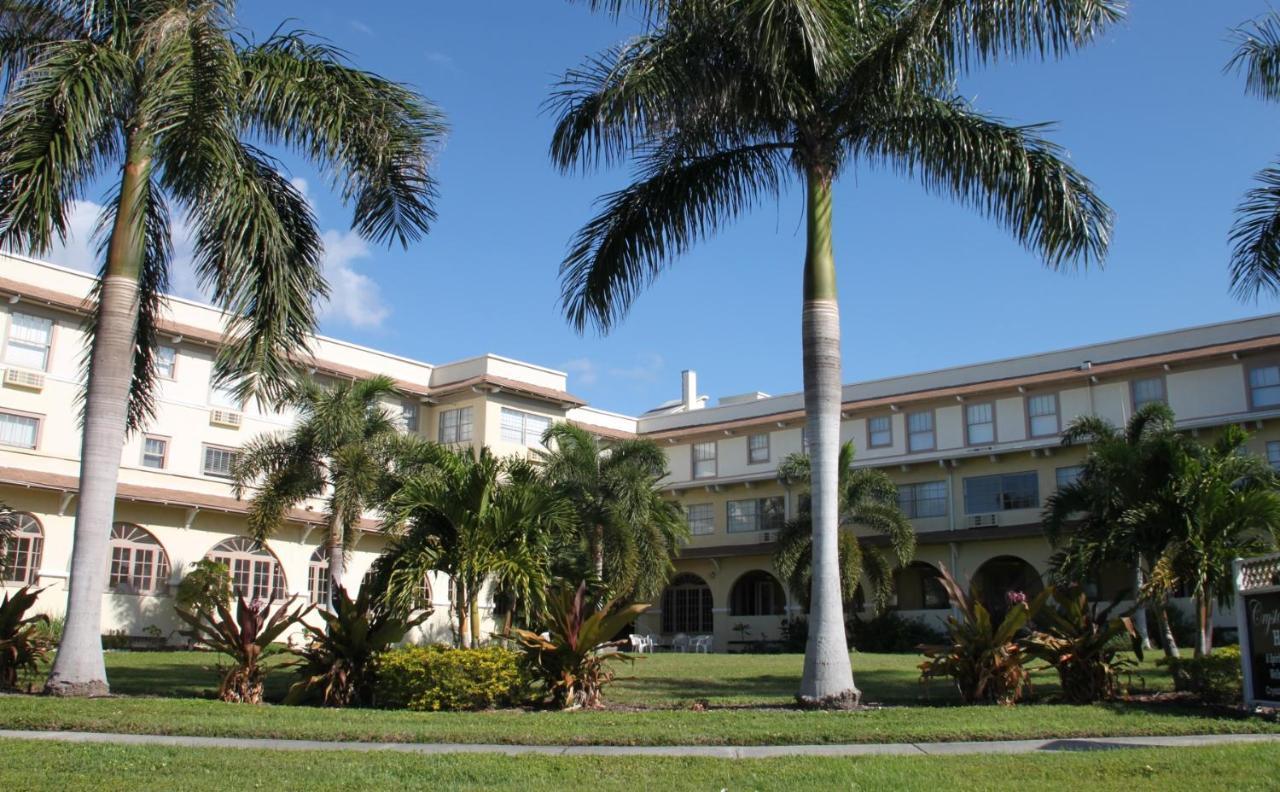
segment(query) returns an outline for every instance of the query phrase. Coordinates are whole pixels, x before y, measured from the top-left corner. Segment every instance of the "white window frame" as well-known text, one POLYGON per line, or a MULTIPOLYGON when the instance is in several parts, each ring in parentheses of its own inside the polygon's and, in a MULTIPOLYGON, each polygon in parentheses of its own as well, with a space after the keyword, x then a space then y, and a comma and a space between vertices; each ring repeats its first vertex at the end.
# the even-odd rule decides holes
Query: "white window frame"
POLYGON ((23 312, 10 312, 4 351, 4 363, 29 370, 48 371, 49 367, 56 323, 50 318, 23 312), (41 343, 26 339, 14 339, 14 330, 19 317, 47 325, 47 335, 45 341, 41 343), (32 366, 22 362, 16 362, 10 359, 11 350, 15 345, 29 352, 39 352, 42 361, 39 366, 32 366))
POLYGON ((553 422, 550 417, 502 406, 500 422, 500 437, 505 442, 521 445, 532 448, 543 448, 542 437, 545 430, 537 431, 532 431, 530 425, 532 418, 537 422, 546 421, 546 428, 550 428, 553 422), (513 438, 510 433, 517 430, 507 425, 507 418, 519 418, 519 439, 513 438))
POLYGON ((108 563, 108 590, 117 594, 150 595, 160 595, 168 592, 171 567, 167 552, 154 533, 136 523, 113 522, 109 546, 110 556, 108 563))
POLYGON ((966 445, 975 446, 991 445, 997 442, 996 425, 996 410, 994 402, 981 402, 964 405, 965 431, 966 445), (988 412, 988 419, 984 421, 974 421, 971 411, 979 408, 986 408, 988 412), (985 439, 974 439, 974 429, 978 427, 989 427, 990 438, 985 439))
POLYGON ((0 410, 0 418, 12 418, 22 422, 30 422, 34 425, 32 429, 32 440, 30 445, 4 442, 0 439, 0 446, 11 448, 17 448, 31 450, 37 450, 40 446, 44 416, 13 410, 0 410))
POLYGON ((472 405, 444 410, 439 413, 438 426, 438 441, 442 444, 451 444, 468 442, 472 441, 474 422, 473 424, 474 411, 472 405))
POLYGON ((202 444, 202 461, 201 470, 203 474, 208 477, 227 480, 233 477, 231 470, 235 466, 236 459, 241 451, 237 448, 212 444, 202 444), (229 454, 230 459, 228 472, 225 474, 210 472, 208 463, 210 451, 229 454))
POLYGON ((770 434, 766 432, 749 435, 747 440, 748 452, 748 464, 764 464, 769 462, 770 458, 770 434), (763 445, 759 446, 755 445, 757 439, 763 439, 763 445))
POLYGON ((936 428, 936 416, 934 410, 924 410, 906 414, 906 420, 907 427, 908 453, 915 453, 933 451, 937 449, 936 428), (913 418, 927 418, 928 424, 927 430, 912 428, 913 418), (928 437, 928 446, 917 446, 917 438, 928 437))
POLYGON ((148 434, 143 436, 141 446, 140 463, 142 467, 155 470, 165 470, 167 467, 167 462, 170 438, 163 436, 148 434), (162 450, 160 454, 160 462, 159 466, 147 464, 148 457, 155 457, 156 455, 147 451, 147 444, 152 441, 162 443, 162 450))
POLYGON ((881 415, 867 418, 867 443, 869 449, 891 447, 893 443, 893 423, 891 415, 881 415), (884 428, 880 430, 873 428, 873 422, 879 422, 884 421, 884 428), (875 438, 877 434, 886 436, 888 438, 883 442, 876 442, 875 438))
POLYGON ((1058 393, 1049 393, 1031 394, 1026 397, 1025 404, 1028 437, 1035 438, 1051 437, 1060 433, 1061 429, 1060 403, 1058 393), (1033 404, 1041 402, 1043 400, 1051 400, 1053 407, 1052 413, 1042 413, 1033 415, 1032 410, 1033 404), (1036 418, 1048 418, 1052 415, 1054 425, 1052 431, 1036 431, 1036 418))
POLYGON ((418 431, 420 424, 420 414, 419 403, 416 399, 410 398, 403 398, 400 403, 399 420, 404 431, 415 433, 418 431))
POLYGON ((691 443, 691 473, 693 479, 714 478, 718 473, 718 446, 717 441, 709 441, 691 443), (711 469, 709 473, 699 473, 699 463, 706 463, 709 462, 711 469), (700 457, 698 452, 707 450, 710 447, 710 455, 700 457))
POLYGON ((172 381, 176 379, 177 351, 175 347, 164 345, 159 345, 156 351, 156 371, 159 378, 172 381), (162 365, 166 357, 165 353, 168 353, 168 357, 167 366, 162 365))

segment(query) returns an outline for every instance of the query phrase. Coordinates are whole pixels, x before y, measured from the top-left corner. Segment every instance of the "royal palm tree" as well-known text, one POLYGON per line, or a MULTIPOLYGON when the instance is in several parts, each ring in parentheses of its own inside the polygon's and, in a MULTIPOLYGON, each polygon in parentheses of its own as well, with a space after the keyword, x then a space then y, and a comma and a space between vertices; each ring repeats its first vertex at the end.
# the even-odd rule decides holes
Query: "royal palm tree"
POLYGON ((611 598, 629 601, 646 601, 658 596, 674 568, 672 560, 689 531, 677 505, 662 496, 658 484, 667 474, 666 454, 652 441, 639 439, 606 441, 580 427, 567 423, 557 423, 548 430, 543 440, 549 451, 539 453, 546 481, 576 509, 581 545, 585 550, 590 572, 609 589, 611 598))
POLYGON ((1232 560, 1276 551, 1280 534, 1280 482, 1267 460, 1246 450, 1248 434, 1234 423, 1213 444, 1190 443, 1189 452, 1181 457, 1172 491, 1178 520, 1174 528, 1176 536, 1156 563, 1152 578, 1167 591, 1179 584, 1188 585, 1194 597, 1197 620, 1196 657, 1205 656, 1212 650, 1213 605, 1227 606, 1233 598, 1232 560))
MULTIPOLYGON (((1167 596, 1147 586, 1152 568, 1172 540, 1177 523, 1171 489, 1187 445, 1185 438, 1174 430, 1174 414, 1165 404, 1153 403, 1140 408, 1122 429, 1097 416, 1082 416, 1072 421, 1063 432, 1063 446, 1089 446, 1078 477, 1060 488, 1046 500, 1042 521, 1049 543, 1058 550, 1050 562, 1057 582, 1069 585, 1096 576, 1104 563, 1117 563, 1132 571, 1132 594, 1138 601, 1154 598, 1164 653, 1173 658, 1179 653, 1166 614, 1167 596)), ((1139 609, 1139 633, 1147 639, 1145 612, 1139 609)))
POLYGON ((0 12, 0 244, 40 254, 67 234, 71 203, 103 179, 113 187, 100 220, 102 264, 91 321, 79 492, 65 631, 46 689, 56 694, 102 694, 108 691, 100 644, 101 594, 106 585, 108 540, 123 442, 128 431, 142 427, 153 412, 157 336, 171 259, 170 209, 184 211, 193 225, 197 276, 229 318, 217 364, 218 380, 234 385, 240 396, 279 397, 303 358, 316 320, 315 301, 326 294, 321 239, 309 204, 256 142, 290 149, 330 173, 344 200, 354 205, 354 227, 366 239, 407 243, 425 233, 433 215, 434 185, 428 174, 429 148, 443 133, 441 115, 410 88, 352 67, 337 49, 297 32, 280 32, 263 41, 247 40, 236 27, 234 0, 86 0, 11 0, 0 12))
MULTIPOLYGON (((1232 289, 1241 298, 1255 297, 1264 291, 1273 294, 1280 290, 1280 163, 1273 163, 1255 175, 1256 186, 1248 192, 1237 209, 1238 218, 1229 234, 1233 247, 1230 269, 1232 289)), ((1227 66, 1228 70, 1244 72, 1246 92, 1268 101, 1280 101, 1280 15, 1273 11, 1263 17, 1244 24, 1235 31, 1237 47, 1227 66)))
MULTIPOLYGON (((894 590, 893 571, 899 566, 909 563, 915 555, 916 537, 910 521, 900 508, 897 487, 883 470, 852 467, 855 451, 852 442, 841 445, 838 467, 839 510, 841 530, 837 541, 842 602, 852 602, 860 583, 866 582, 876 611, 886 608, 894 590), (866 528, 887 538, 889 553, 863 544, 853 530, 856 526, 866 528)), ((794 519, 787 521, 779 535, 773 558, 774 567, 797 600, 808 602, 812 580, 812 514, 806 503, 794 519)), ((779 464, 778 479, 789 489, 810 486, 810 461, 805 454, 792 454, 779 464)))
POLYGON ((1052 267, 1101 259, 1108 244, 1112 215, 1087 180, 1063 160, 1038 126, 1012 126, 978 112, 955 89, 955 79, 973 65, 1019 55, 1061 55, 1091 40, 1121 15, 1119 0, 1026 0, 1022 3, 949 0, 591 0, 615 14, 637 7, 647 19, 643 34, 568 71, 552 101, 558 115, 550 156, 563 171, 631 160, 637 171, 634 183, 605 197, 600 211, 575 237, 561 269, 564 310, 576 329, 592 324, 605 333, 623 317, 640 291, 678 255, 768 198, 777 198, 793 177, 804 184, 807 222, 801 312, 805 407, 812 446, 814 556, 811 625, 799 697, 811 703, 836 705, 853 700, 854 685, 844 634, 839 575, 837 488, 841 391, 841 347, 832 235, 832 186, 842 173, 859 164, 882 165, 919 178, 927 189, 958 199, 994 219, 1052 267))
POLYGON ((290 509, 309 499, 325 499, 330 583, 332 592, 344 587, 345 560, 358 537, 359 524, 365 511, 376 505, 389 464, 393 438, 399 435, 399 422, 391 416, 384 401, 397 394, 392 378, 377 375, 369 379, 326 386, 309 379, 300 382, 284 404, 297 410, 297 420, 291 431, 258 436, 244 446, 233 469, 233 492, 238 499, 247 491, 253 491, 247 523, 252 534, 261 541, 273 535, 283 525, 290 509))

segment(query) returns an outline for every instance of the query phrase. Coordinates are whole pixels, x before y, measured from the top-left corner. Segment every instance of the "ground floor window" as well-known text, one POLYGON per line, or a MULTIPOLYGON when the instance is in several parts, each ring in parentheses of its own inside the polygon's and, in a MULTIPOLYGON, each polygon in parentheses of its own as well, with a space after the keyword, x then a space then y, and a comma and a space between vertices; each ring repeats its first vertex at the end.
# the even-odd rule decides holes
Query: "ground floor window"
POLYGON ((757 570, 745 574, 736 581, 731 591, 731 616, 755 616, 780 615, 785 612, 785 593, 776 578, 767 572, 757 570))
POLYGON ((277 558, 259 542, 246 537, 233 537, 218 544, 207 554, 208 558, 227 566, 230 571, 235 594, 250 601, 259 600, 265 602, 284 599, 286 595, 285 580, 282 567, 277 558))
POLYGON ((674 578, 664 592, 662 611, 662 633, 708 633, 712 631, 712 594, 706 583, 696 575, 685 573, 674 578))
POLYGON ((331 602, 330 585, 329 552, 327 547, 322 545, 313 552, 310 558, 308 570, 308 590, 310 603, 328 608, 331 602))
POLYGON ((168 591, 170 568, 168 556, 158 540, 149 532, 137 525, 129 523, 118 522, 113 524, 110 542, 111 555, 108 586, 113 592, 129 594, 162 594, 168 591))
POLYGON ((42 559, 43 539, 42 527, 33 515, 25 513, 12 513, 5 518, 13 529, 12 534, 0 547, 5 557, 4 572, 4 580, 28 584, 36 584, 42 559))

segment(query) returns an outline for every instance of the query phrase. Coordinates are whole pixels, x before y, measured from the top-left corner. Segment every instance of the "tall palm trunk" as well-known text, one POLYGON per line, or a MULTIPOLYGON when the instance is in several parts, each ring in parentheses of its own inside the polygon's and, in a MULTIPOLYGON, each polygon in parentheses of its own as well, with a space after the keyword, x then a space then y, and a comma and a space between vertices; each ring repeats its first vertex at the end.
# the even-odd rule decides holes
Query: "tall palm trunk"
POLYGON ((1146 609, 1142 602, 1142 592, 1144 581, 1141 556, 1134 560, 1133 573, 1133 597, 1136 607, 1133 618, 1135 630, 1144 649, 1149 649, 1151 645, 1146 609))
POLYGON ((810 627, 799 696, 803 703, 822 706, 856 703, 861 694, 854 684, 846 639, 838 560, 838 469, 841 392, 841 356, 839 315, 831 234, 831 174, 828 169, 811 166, 807 173, 807 249, 804 274, 804 300, 802 322, 804 397, 811 457, 812 569, 810 627))
POLYGON ((1197 640, 1195 651, 1195 657, 1204 657, 1212 652, 1212 598, 1205 581, 1201 581, 1195 593, 1195 603, 1197 618, 1197 640))
POLYGON ((345 557, 344 534, 341 523, 336 515, 331 515, 329 522, 328 544, 329 558, 329 571, 331 591, 335 592, 341 588, 345 591, 344 585, 345 567, 345 557))
POLYGON ((1167 599, 1156 603, 1157 620, 1161 633, 1162 647, 1167 658, 1177 659, 1180 655, 1175 636, 1173 634, 1167 611, 1168 604, 1167 599))
POLYGON ((604 576, 604 526, 601 524, 596 524, 593 529, 591 548, 595 572, 598 579, 603 580, 604 576))
POLYGON ((136 134, 131 135, 100 293, 100 304, 88 375, 81 454, 80 481, 63 636, 45 688, 47 693, 65 696, 106 695, 109 691, 101 643, 101 609, 108 571, 109 530, 113 519, 120 461, 128 423, 127 409, 131 388, 139 306, 139 279, 145 257, 145 192, 149 186, 151 159, 149 142, 136 134))
POLYGON ((471 645, 474 647, 479 647, 481 643, 481 629, 479 609, 479 593, 481 586, 477 584, 474 588, 470 588, 469 616, 471 631, 471 645))
POLYGON ((471 635, 469 623, 469 616, 470 612, 468 590, 464 584, 459 583, 457 587, 458 596, 455 606, 457 610, 460 646, 465 649, 471 647, 471 635))

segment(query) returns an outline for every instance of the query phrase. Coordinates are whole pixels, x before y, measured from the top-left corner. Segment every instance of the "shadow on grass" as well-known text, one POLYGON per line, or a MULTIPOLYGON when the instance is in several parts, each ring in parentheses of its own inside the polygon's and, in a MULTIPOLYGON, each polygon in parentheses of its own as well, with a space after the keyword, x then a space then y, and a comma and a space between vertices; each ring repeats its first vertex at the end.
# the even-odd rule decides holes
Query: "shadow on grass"
MULTIPOLYGON (((183 652, 175 660, 173 654, 128 653, 136 656, 137 662, 109 664, 108 679, 112 693, 118 695, 210 699, 216 697, 217 690, 230 660, 218 654, 206 652, 183 652)), ((270 702, 282 701, 293 679, 293 674, 286 668, 273 667, 266 676, 264 699, 270 702)))

